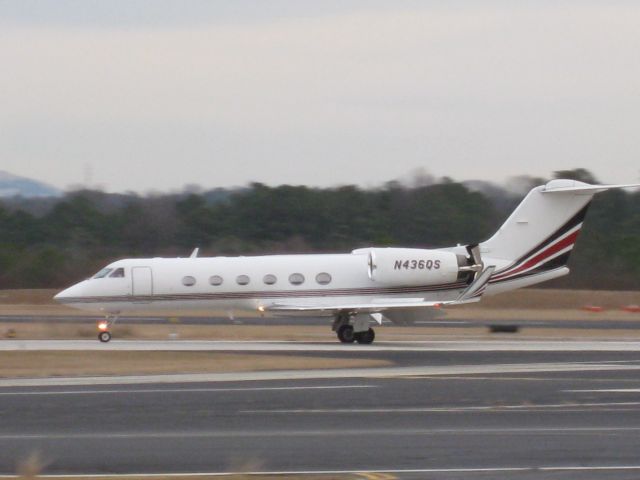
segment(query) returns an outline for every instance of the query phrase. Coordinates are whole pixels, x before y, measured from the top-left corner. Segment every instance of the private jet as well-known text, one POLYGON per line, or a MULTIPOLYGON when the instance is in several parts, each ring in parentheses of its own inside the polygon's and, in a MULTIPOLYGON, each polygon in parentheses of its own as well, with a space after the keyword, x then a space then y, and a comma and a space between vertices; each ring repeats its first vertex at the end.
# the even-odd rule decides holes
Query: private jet
POLYGON ((88 311, 99 312, 106 317, 99 324, 99 340, 107 343, 111 338, 110 329, 120 315, 143 311, 159 313, 178 310, 185 313, 207 310, 228 312, 230 316, 248 312, 265 316, 326 316, 332 319, 332 329, 342 343, 372 344, 376 336, 372 324, 382 324, 383 320, 402 322, 426 315, 430 309, 476 302, 486 295, 493 295, 555 279, 569 273, 567 264, 593 195, 614 188, 636 187, 640 185, 592 185, 572 180, 557 179, 532 189, 494 235, 479 244, 432 249, 404 248, 360 248, 344 254, 314 254, 199 258, 197 248, 189 258, 122 259, 108 265, 92 277, 68 288, 54 297, 60 303, 88 311))

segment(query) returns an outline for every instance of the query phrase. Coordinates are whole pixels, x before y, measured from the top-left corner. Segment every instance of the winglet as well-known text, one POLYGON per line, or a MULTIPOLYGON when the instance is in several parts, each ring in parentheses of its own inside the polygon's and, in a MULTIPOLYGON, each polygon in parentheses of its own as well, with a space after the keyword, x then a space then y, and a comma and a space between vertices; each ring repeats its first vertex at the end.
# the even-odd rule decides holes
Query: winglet
POLYGON ((199 251, 199 247, 196 247, 191 254, 189 258, 197 258, 199 251))
POLYGON ((491 277, 496 268, 495 266, 490 266, 485 269, 461 295, 456 299, 454 303, 461 303, 477 301, 482 296, 491 277))

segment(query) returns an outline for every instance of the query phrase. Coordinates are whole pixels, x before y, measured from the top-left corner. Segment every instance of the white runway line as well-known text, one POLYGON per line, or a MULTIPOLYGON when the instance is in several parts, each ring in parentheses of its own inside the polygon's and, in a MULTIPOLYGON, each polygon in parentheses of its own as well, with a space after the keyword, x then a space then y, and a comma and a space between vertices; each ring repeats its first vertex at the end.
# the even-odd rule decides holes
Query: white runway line
POLYGON ((563 392, 568 393, 640 393, 640 388, 626 388, 628 389, 620 388, 615 389, 579 389, 563 390, 563 392))
POLYGON ((640 370, 640 365, 634 365, 614 363, 564 363, 532 363, 510 364, 403 367, 353 368, 318 370, 300 370, 198 374, 179 374, 93 377, 75 377, 0 379, 0 387, 69 386, 92 385, 162 384, 176 383, 268 381, 279 380, 287 381, 296 380, 319 379, 376 378, 383 378, 429 376, 522 373, 576 372, 595 371, 631 371, 640 370))
POLYGON ((562 410, 567 409, 571 410, 584 409, 589 409, 607 407, 635 407, 640 406, 640 402, 589 402, 583 403, 571 402, 556 404, 500 405, 462 406, 412 408, 364 408, 342 409, 337 408, 331 409, 285 409, 263 410, 243 410, 239 413, 248 414, 263 414, 267 413, 274 414, 364 414, 415 413, 484 412, 519 411, 538 411, 547 409, 556 410, 562 410))
POLYGON ((573 435, 608 433, 638 435, 640 427, 626 426, 628 427, 520 427, 494 428, 490 427, 468 428, 422 428, 418 429, 404 428, 339 429, 291 430, 278 430, 272 429, 257 431, 253 430, 249 431, 228 430, 200 431, 112 432, 104 431, 92 433, 80 433, 64 432, 60 433, 0 434, 0 440, 17 441, 50 440, 54 441, 67 439, 82 440, 127 439, 131 440, 162 439, 207 439, 220 438, 224 439, 235 438, 267 438, 284 437, 295 438, 318 437, 362 437, 362 435, 393 436, 421 436, 454 435, 481 436, 494 435, 498 436, 511 435, 530 435, 534 434, 573 435))
POLYGON ((370 352, 393 351, 463 351, 468 352, 535 351, 554 351, 565 352, 588 351, 615 352, 640 352, 640 341, 598 340, 538 340, 512 339, 514 340, 414 341, 394 341, 378 342, 373 345, 346 345, 335 342, 320 343, 311 342, 235 341, 185 341, 181 340, 165 341, 115 340, 105 344, 94 340, 8 340, 0 341, 0 351, 50 351, 54 350, 75 351, 81 350, 98 351, 215 351, 224 352, 243 351, 324 352, 344 352, 355 351, 370 352))

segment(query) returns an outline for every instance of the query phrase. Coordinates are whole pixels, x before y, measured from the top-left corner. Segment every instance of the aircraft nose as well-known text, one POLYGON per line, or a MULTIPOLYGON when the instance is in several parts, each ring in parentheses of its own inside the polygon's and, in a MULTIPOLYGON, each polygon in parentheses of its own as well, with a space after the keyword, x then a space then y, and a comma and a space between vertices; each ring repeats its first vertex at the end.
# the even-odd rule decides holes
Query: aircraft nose
POLYGON ((66 289, 60 292, 53 297, 54 300, 60 303, 65 303, 65 299, 69 298, 69 288, 66 289))
POLYGON ((73 299, 83 296, 84 282, 80 282, 60 292, 53 297, 55 301, 63 304, 68 303, 73 303, 73 299))

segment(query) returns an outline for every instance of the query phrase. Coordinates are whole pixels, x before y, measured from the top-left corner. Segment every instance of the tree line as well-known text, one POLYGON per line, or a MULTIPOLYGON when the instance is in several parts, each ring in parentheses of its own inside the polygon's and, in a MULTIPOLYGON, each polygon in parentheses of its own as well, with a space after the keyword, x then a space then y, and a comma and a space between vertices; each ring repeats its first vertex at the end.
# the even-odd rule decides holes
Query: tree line
MULTIPOLYGON (((124 257, 187 256, 194 247, 200 247, 201 255, 227 255, 279 253, 340 252, 366 246, 402 246, 427 248, 479 242, 489 237, 509 215, 523 196, 505 188, 480 182, 459 183, 446 178, 408 186, 392 181, 380 188, 364 189, 351 185, 332 188, 315 188, 285 185, 273 187, 257 183, 239 189, 159 195, 111 194, 89 190, 74 191, 55 199, 5 199, 0 204, 0 288, 60 288, 90 275, 109 262, 124 257)), ((555 286, 577 288, 638 289, 640 274, 640 192, 610 191, 598 196, 592 206, 570 263, 574 274, 554 282, 555 286)), ((596 181, 587 170, 556 171, 556 177, 596 181)), ((546 180, 522 177, 519 182, 527 187, 542 183, 546 180)))

